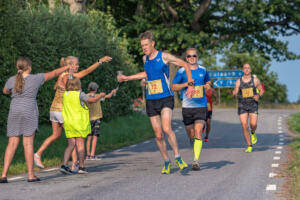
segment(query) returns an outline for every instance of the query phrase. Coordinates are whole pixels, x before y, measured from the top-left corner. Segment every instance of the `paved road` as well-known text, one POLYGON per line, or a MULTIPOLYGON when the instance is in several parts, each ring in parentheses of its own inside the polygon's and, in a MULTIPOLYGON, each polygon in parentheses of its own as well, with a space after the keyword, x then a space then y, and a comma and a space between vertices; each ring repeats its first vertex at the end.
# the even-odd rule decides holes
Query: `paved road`
MULTIPOLYGON (((41 172, 37 174, 43 181, 36 183, 27 183, 24 178, 11 180, 9 184, 0 185, 0 200, 13 199, 40 199, 44 200, 53 199, 58 200, 62 199, 91 200, 95 199, 112 200, 146 200, 150 199, 177 200, 252 200, 272 200, 277 199, 285 180, 275 175, 280 172, 280 166, 286 161, 288 137, 285 122, 286 118, 295 111, 289 110, 260 110, 258 129, 258 142, 255 146, 253 154, 244 153, 245 145, 236 111, 232 109, 217 109, 213 115, 212 130, 209 143, 205 143, 200 157, 201 171, 191 171, 191 164, 187 170, 180 171, 174 162, 173 153, 169 151, 173 166, 170 175, 161 175, 162 161, 154 139, 102 155, 102 161, 88 161, 88 169, 90 173, 86 175, 61 175, 57 170, 41 172)), ((177 136, 181 154, 184 160, 190 164, 193 159, 193 151, 186 136, 181 117, 181 110, 175 110, 172 124, 177 136)))

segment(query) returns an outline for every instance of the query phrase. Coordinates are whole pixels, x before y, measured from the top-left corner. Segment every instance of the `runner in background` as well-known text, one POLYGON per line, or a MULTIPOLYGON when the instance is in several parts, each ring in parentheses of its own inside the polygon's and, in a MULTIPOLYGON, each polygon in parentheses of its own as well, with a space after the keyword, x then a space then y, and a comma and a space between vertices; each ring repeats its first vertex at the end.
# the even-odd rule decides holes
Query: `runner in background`
POLYGON ((212 97, 214 97, 216 101, 217 98, 215 89, 212 87, 210 87, 207 91, 206 89, 207 106, 207 116, 206 125, 204 129, 202 130, 206 130, 206 134, 204 140, 206 142, 210 141, 209 140, 208 138, 211 128, 211 122, 213 110, 213 102, 212 97))

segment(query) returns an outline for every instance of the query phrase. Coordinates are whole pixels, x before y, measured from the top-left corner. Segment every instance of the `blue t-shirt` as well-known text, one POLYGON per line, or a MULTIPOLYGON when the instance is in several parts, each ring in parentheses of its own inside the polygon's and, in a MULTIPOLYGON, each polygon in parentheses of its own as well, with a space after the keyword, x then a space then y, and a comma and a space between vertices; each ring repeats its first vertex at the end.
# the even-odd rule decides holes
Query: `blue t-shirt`
POLYGON ((145 71, 147 75, 146 94, 146 98, 147 100, 160 99, 171 96, 174 96, 173 92, 170 87, 169 74, 169 67, 163 61, 162 56, 162 52, 158 50, 157 56, 153 59, 151 61, 147 55, 146 60, 144 65, 145 71))
MULTIPOLYGON (((183 102, 182 107, 185 108, 192 108, 207 107, 207 101, 204 87, 202 86, 209 81, 210 81, 210 79, 207 72, 205 67, 198 65, 198 69, 191 69, 192 77, 195 82, 194 83, 195 93, 192 98, 188 98, 186 95, 187 87, 182 89, 181 91, 183 95, 183 102)), ((182 66, 177 72, 175 77, 173 81, 173 84, 180 84, 188 82, 187 76, 184 68, 182 66)))

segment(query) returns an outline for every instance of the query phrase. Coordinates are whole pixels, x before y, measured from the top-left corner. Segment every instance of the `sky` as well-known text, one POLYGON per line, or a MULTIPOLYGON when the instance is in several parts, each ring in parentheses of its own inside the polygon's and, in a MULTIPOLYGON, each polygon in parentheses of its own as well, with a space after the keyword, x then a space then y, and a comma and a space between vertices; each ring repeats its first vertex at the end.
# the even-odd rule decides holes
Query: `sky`
MULTIPOLYGON (((278 74, 279 82, 285 84, 287 87, 288 101, 293 102, 297 101, 300 95, 300 77, 299 79, 300 71, 300 60, 294 60, 292 61, 280 62, 272 61, 271 64, 270 70, 275 72, 278 74)), ((288 41, 288 46, 291 51, 299 55, 300 53, 300 35, 296 35, 298 36, 284 37, 279 38, 283 41, 288 41)))

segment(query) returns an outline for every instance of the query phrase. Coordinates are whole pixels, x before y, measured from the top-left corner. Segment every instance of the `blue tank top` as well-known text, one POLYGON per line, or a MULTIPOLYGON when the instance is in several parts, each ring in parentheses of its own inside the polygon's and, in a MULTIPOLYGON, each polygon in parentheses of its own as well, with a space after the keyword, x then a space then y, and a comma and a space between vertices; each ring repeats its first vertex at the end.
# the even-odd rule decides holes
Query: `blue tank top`
POLYGON ((170 87, 169 76, 169 68, 163 61, 162 56, 162 52, 158 50, 157 56, 153 59, 151 61, 147 55, 145 63, 144 65, 145 71, 147 75, 146 94, 146 98, 147 100, 160 99, 171 96, 174 96, 173 92, 170 87))

